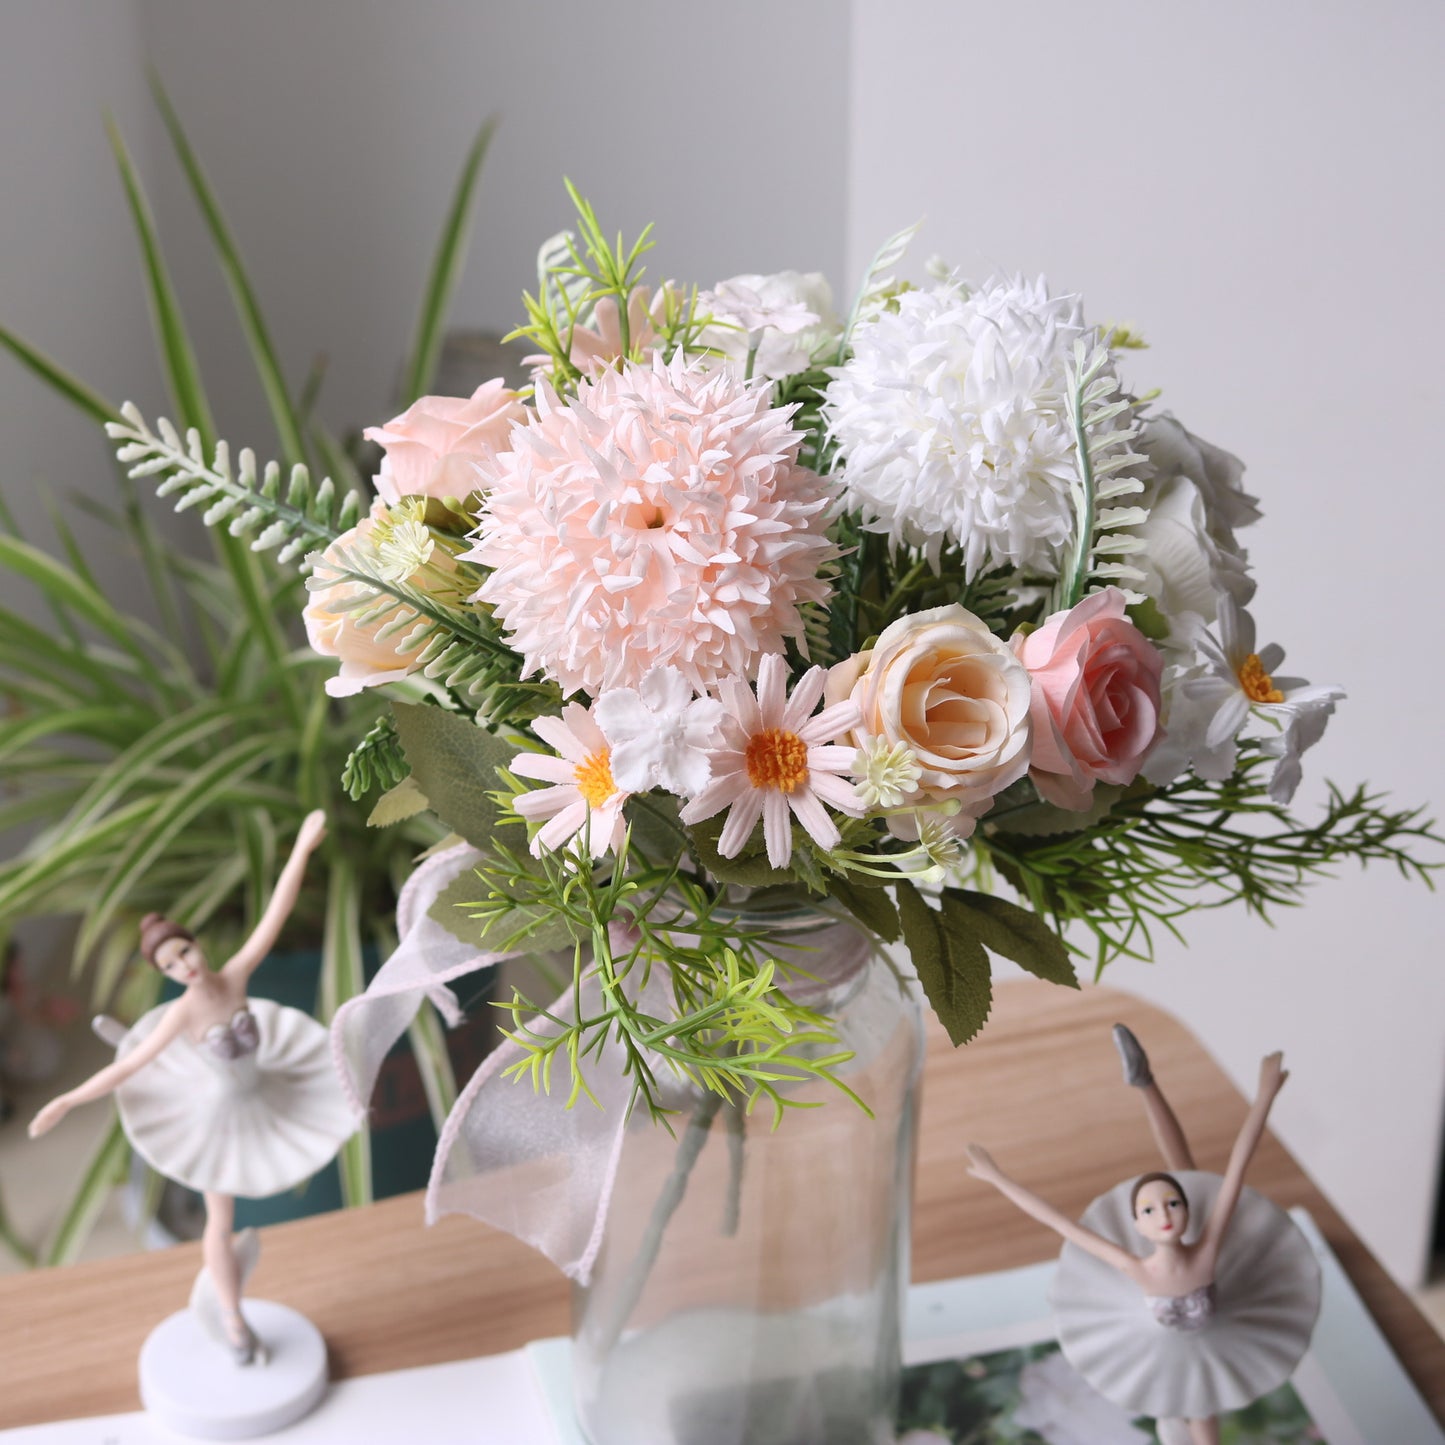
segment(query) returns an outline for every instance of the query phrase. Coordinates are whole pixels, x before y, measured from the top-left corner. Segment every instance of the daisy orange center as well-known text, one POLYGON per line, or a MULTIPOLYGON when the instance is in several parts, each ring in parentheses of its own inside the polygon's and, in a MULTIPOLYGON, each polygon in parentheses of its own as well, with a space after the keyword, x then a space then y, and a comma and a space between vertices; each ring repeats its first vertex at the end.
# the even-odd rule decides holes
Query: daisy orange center
POLYGON ((616 787, 610 768, 610 749, 603 748, 587 756, 575 769, 575 783, 583 799, 590 808, 598 808, 616 793, 616 787))
POLYGON ((755 734, 749 739, 745 754, 746 772, 754 788, 775 788, 789 795, 808 779, 807 744, 796 734, 780 728, 769 728, 755 734))
POLYGON ((1239 679, 1244 692, 1254 703, 1279 703, 1284 701, 1283 693, 1274 686, 1272 678, 1264 669, 1257 654, 1250 653, 1239 669, 1239 679))

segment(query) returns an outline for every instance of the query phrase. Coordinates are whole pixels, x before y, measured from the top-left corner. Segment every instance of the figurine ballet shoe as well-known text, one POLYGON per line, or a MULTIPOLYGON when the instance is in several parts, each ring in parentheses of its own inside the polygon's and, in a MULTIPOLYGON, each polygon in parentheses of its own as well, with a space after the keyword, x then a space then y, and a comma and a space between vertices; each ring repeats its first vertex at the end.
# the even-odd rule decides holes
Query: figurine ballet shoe
MULTIPOLYGON (((265 1364, 269 1357, 265 1347, 239 1312, 223 1310, 208 1269, 203 1267, 197 1275, 190 1297, 190 1307, 207 1333, 241 1365, 265 1364)), ((238 1288, 242 1293, 259 1257, 260 1241, 257 1231, 253 1228, 244 1230, 233 1239, 232 1248, 238 1271, 238 1288)))
POLYGON ((227 1346, 235 1363, 240 1366, 265 1365, 269 1357, 264 1345, 246 1321, 239 1310, 222 1312, 222 1329, 227 1346))
POLYGON ((1114 1024, 1113 1029, 1113 1038, 1123 1066, 1125 1080, 1131 1087, 1146 1088, 1154 1084, 1147 1055, 1132 1031, 1122 1024, 1114 1024))

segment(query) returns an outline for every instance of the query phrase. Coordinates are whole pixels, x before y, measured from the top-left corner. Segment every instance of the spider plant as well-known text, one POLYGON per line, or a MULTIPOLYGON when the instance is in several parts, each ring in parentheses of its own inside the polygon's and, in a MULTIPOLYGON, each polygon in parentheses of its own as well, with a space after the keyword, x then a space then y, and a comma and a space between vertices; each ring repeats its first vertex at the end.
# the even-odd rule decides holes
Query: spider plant
MULTIPOLYGON (((163 540, 128 480, 117 474, 114 506, 95 509, 132 555, 157 621, 146 621, 103 592, 71 528, 57 516, 58 556, 25 539, 0 504, 0 572, 38 592, 50 619, 43 627, 10 607, 0 607, 0 765, 10 785, 0 802, 0 833, 26 829, 30 840, 0 866, 0 934, 27 916, 71 915, 77 920, 72 968, 88 975, 92 1006, 133 1017, 158 997, 159 976, 133 960, 137 917, 154 907, 199 930, 218 954, 258 918, 295 826, 310 808, 326 809, 331 832, 294 921, 296 937, 322 942, 318 1013, 324 1018, 364 987, 363 947, 388 948, 396 888, 416 852, 438 839, 422 818, 392 829, 370 829, 342 795, 350 740, 364 734, 379 706, 369 697, 329 700, 298 627, 305 592, 300 578, 221 529, 205 529, 210 556, 185 556, 163 540)), ((355 457, 314 416, 317 373, 296 389, 288 382, 219 203, 165 92, 153 77, 155 99, 234 303, 285 462, 316 466, 361 497, 355 457)), ((177 421, 214 441, 213 414, 143 187, 119 132, 107 125, 136 237, 163 372, 177 421)), ((475 189, 492 128, 489 120, 467 154, 436 248, 403 372, 401 406, 428 391, 438 362, 448 301, 464 260, 475 189)), ((130 1169, 130 1148, 114 1119, 39 1258, 51 1264, 74 1259, 111 1186, 130 1169)), ((25 340, 0 326, 0 343, 35 377, 103 426, 119 409, 25 340)), ((411 1037, 434 1118, 440 1123, 456 1092, 439 1021, 428 1009, 411 1037)), ((372 1191, 368 1134, 363 1130, 344 1148, 340 1163, 344 1201, 365 1203, 372 1191)), ((0 1227, 0 1240, 24 1257, 25 1246, 0 1227)))

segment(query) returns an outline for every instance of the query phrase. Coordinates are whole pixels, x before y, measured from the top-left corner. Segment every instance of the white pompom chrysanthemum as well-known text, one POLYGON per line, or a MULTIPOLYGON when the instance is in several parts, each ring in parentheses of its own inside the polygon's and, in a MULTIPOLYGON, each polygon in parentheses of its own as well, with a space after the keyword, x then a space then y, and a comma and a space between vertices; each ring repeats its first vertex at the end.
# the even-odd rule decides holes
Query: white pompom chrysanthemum
POLYGON ((827 392, 826 416, 838 448, 846 502, 863 513, 868 526, 894 541, 920 547, 935 562, 945 541, 960 544, 968 577, 1003 563, 1051 575, 1074 523, 1069 488, 1076 469, 1074 439, 1067 409, 1068 372, 1076 340, 1086 336, 1078 297, 1049 297, 1044 280, 993 279, 974 291, 955 283, 897 296, 896 306, 857 329, 853 356, 836 372, 827 392))

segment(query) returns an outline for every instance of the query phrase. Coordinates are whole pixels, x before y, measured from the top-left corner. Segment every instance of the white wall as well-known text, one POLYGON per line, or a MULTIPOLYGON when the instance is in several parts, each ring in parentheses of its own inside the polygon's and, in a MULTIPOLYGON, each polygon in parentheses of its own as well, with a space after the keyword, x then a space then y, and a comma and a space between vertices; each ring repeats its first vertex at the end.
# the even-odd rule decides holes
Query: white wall
MULTIPOLYGON (((130 0, 101 5, 78 0, 51 0, 44 4, 13 5, 0 16, 0 305, 0 322, 65 363, 94 388, 113 398, 128 393, 149 404, 159 399, 157 377, 148 355, 148 326, 135 246, 101 119, 106 108, 113 111, 143 164, 152 140, 136 5, 130 0)), ((114 487, 105 444, 95 425, 23 373, 8 353, 0 352, 0 489, 31 539, 49 545, 48 508, 71 493, 113 500, 114 487)), ((118 585, 128 570, 106 529, 81 527, 87 539, 98 542, 94 557, 101 577, 118 585)), ((18 588, 2 600, 38 617, 42 607, 18 588)))
MULTIPOLYGON (((729 5, 725 25, 714 10, 649 0, 619 6, 560 0, 543 7, 456 0, 250 0, 244 5, 196 5, 185 0, 140 0, 144 40, 225 203, 293 377, 322 349, 331 357, 323 412, 332 426, 384 420, 438 229, 465 152, 482 118, 495 111, 502 119, 482 174, 470 262, 453 309, 456 323, 506 330, 521 319, 520 292, 534 286, 537 245, 572 219, 561 177, 568 175, 596 204, 604 224, 634 234, 650 219, 658 230, 648 274, 707 278, 793 266, 842 272, 847 10, 820 0, 776 6, 757 0, 729 5), (799 83, 801 73, 837 77, 837 83, 799 83)), ((178 245, 180 282, 196 323, 203 364, 228 380, 223 413, 232 432, 261 427, 264 411, 237 352, 236 331, 175 167, 157 165, 163 216, 178 245)))
MULTIPOLYGON (((1445 289, 1441 266, 1444 10, 1430 3, 1145 5, 1134 0, 964 7, 946 0, 855 4, 848 229, 850 270, 860 268, 883 235, 927 212, 918 260, 935 250, 977 275, 995 267, 1048 275, 1059 289, 1083 291, 1092 319, 1136 321, 1154 346, 1130 359, 1128 377, 1138 390, 1157 385, 1186 425, 1243 456, 1266 516, 1247 538, 1261 583, 1254 609, 1263 635, 1288 647, 1288 671, 1344 684, 1351 695, 1308 764, 1300 811, 1313 817, 1327 777, 1386 788, 1401 802, 1445 803, 1439 586, 1445 510, 1439 430, 1445 289)), ((1275 1110, 1281 1136, 1395 1274, 1415 1280, 1424 1264, 1441 1132, 1445 1010, 1438 899, 1378 869, 1322 885, 1272 930, 1236 910, 1188 919, 1189 950, 1164 942, 1155 965, 1118 963, 1107 981, 1151 997, 1185 1018, 1240 1084, 1252 1088, 1259 1056, 1282 1045, 1295 1075, 1275 1110)))

